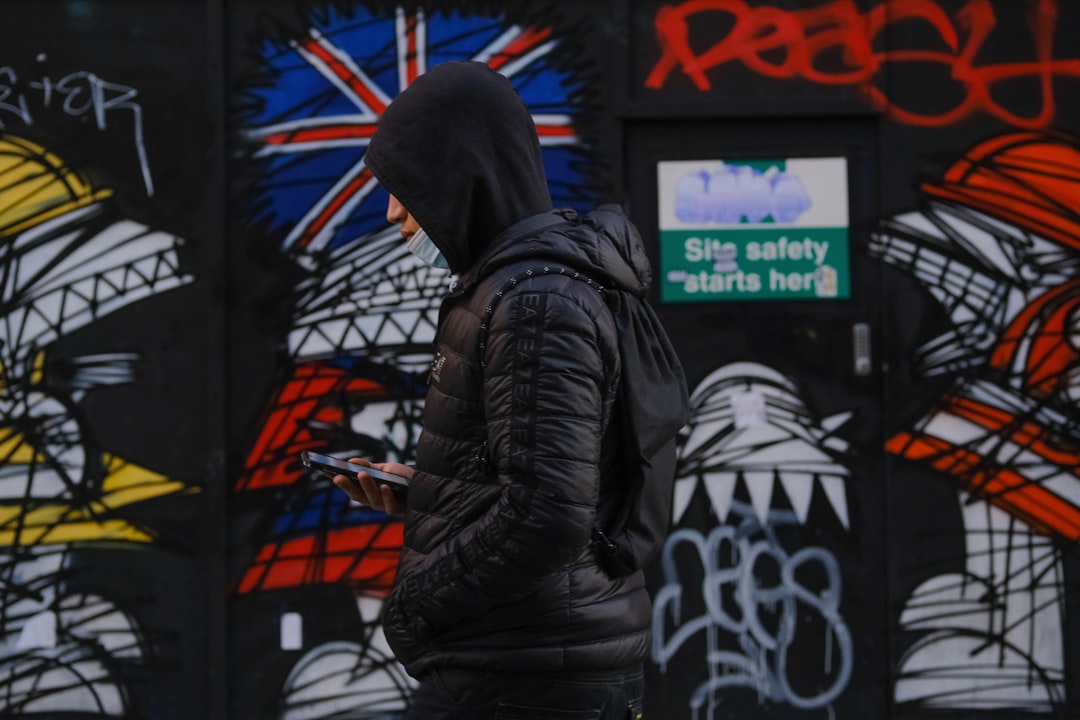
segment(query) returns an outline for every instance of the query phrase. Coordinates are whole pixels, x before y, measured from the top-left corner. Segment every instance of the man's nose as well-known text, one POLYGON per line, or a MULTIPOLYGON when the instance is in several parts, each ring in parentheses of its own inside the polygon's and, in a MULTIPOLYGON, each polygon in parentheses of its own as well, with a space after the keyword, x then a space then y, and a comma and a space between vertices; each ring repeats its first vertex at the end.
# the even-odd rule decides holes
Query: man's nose
POLYGON ((403 223, 407 215, 403 205, 392 195, 390 194, 386 215, 388 221, 393 224, 399 224, 403 223))

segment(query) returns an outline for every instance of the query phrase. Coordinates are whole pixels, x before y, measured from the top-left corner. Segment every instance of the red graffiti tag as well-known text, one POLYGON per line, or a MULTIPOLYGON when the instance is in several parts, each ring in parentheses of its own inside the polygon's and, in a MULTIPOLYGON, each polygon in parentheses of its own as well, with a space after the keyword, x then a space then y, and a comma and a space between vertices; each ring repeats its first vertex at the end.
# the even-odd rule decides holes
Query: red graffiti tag
POLYGON ((976 59, 997 24, 991 0, 970 0, 955 13, 955 23, 933 0, 889 0, 862 14, 853 0, 838 0, 813 9, 789 11, 773 7, 750 8, 744 0, 691 0, 660 9, 654 21, 662 54, 644 83, 651 89, 661 89, 674 69, 680 68, 702 92, 712 89, 706 71, 736 60, 760 75, 778 79, 801 78, 824 85, 851 85, 859 87, 870 104, 900 122, 922 126, 941 126, 955 123, 980 110, 1013 126, 1032 129, 1046 127, 1056 115, 1053 81, 1056 76, 1080 76, 1080 59, 1060 60, 1053 59, 1053 37, 1058 15, 1055 0, 1029 0, 1028 24, 1037 56, 1031 61, 976 65, 976 59), (888 64, 904 64, 940 65, 964 90, 964 96, 948 111, 938 114, 924 114, 898 106, 874 80, 888 64), (888 26, 911 21, 928 23, 948 49, 893 48, 874 50, 874 41, 888 26), (1043 103, 1035 116, 1023 117, 1003 107, 992 95, 994 85, 1017 78, 1037 78, 1043 103), (689 43, 690 28, 707 12, 725 12, 734 20, 725 38, 701 54, 695 54, 689 43), (835 70, 821 69, 826 52, 832 57, 839 49, 844 67, 835 70))

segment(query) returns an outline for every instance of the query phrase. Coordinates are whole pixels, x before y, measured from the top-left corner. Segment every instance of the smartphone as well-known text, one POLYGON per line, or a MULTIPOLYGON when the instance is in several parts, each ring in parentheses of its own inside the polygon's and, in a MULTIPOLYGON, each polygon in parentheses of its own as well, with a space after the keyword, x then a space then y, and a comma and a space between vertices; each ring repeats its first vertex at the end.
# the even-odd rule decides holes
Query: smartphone
POLYGON ((301 462, 308 468, 320 471, 331 478, 337 475, 344 475, 354 477, 361 472, 367 472, 377 483, 390 485, 396 494, 404 493, 407 489, 409 483, 408 478, 381 470, 377 468, 364 466, 348 462, 331 456, 304 450, 301 454, 301 462))

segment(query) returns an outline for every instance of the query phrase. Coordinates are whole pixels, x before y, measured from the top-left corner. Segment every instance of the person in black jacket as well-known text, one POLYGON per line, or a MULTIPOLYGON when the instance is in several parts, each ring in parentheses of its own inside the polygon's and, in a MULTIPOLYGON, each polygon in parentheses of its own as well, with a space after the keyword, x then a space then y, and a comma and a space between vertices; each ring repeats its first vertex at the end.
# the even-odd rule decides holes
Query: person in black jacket
POLYGON ((507 79, 477 61, 438 64, 390 103, 366 152, 366 165, 390 194, 387 216, 417 255, 458 275, 441 309, 415 469, 395 462, 377 466, 412 478, 406 502, 375 484, 367 473, 334 480, 353 499, 404 517, 405 534, 395 584, 384 606, 383 627, 397 659, 421 682, 407 718, 530 718, 593 717, 614 720, 642 717, 642 663, 650 644, 651 604, 640 569, 621 576, 605 571, 593 536, 607 520, 620 487, 623 440, 616 413, 620 382, 629 382, 648 402, 649 384, 624 377, 616 324, 600 287, 646 296, 652 274, 637 232, 618 208, 606 207, 584 217, 552 208, 536 130, 530 113, 507 79))

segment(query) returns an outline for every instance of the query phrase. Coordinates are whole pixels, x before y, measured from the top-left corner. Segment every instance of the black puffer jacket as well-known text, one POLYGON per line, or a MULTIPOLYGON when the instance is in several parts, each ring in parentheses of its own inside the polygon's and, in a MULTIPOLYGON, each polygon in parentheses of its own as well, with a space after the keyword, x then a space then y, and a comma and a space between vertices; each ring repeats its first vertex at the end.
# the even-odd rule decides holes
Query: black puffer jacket
POLYGON ((551 211, 532 120, 505 79, 477 63, 449 63, 423 76, 391 104, 368 151, 367 163, 381 183, 405 205, 447 257, 460 282, 442 306, 415 474, 410 490, 397 582, 385 607, 384 629, 396 656, 415 677, 433 665, 527 672, 574 672, 624 668, 647 655, 651 609, 641 572, 615 579, 602 572, 590 539, 617 475, 619 439, 609 425, 621 372, 615 324, 601 294, 585 283, 543 268, 582 271, 602 284, 645 293, 651 276, 637 233, 618 209, 604 208, 585 219, 551 211), (510 277, 530 268, 537 273, 506 290, 484 331, 488 305, 510 277))

